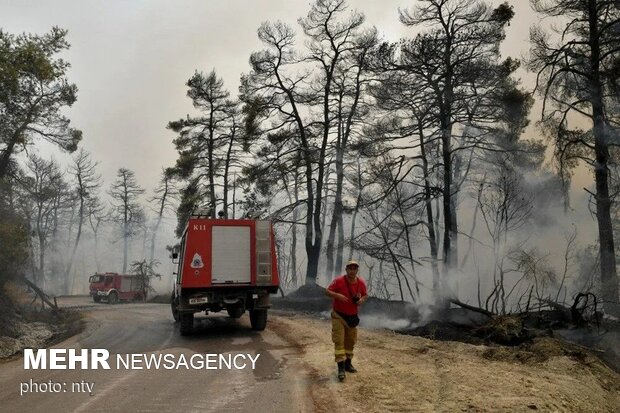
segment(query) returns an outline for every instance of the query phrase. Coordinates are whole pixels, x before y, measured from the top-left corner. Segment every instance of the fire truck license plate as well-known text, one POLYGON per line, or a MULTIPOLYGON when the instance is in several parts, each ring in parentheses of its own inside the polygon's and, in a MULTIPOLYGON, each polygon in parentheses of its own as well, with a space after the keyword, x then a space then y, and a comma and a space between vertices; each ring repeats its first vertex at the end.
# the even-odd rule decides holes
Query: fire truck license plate
POLYGON ((199 297, 197 298, 190 298, 189 300, 189 304, 200 304, 209 302, 207 297, 199 297))

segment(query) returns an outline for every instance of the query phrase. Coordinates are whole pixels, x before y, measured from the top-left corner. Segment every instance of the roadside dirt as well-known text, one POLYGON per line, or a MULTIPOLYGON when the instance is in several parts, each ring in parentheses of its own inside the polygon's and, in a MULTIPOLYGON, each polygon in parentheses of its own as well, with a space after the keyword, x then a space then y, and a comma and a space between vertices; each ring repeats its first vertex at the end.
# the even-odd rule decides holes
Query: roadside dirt
POLYGON ((63 308, 57 311, 53 311, 49 308, 42 308, 38 305, 34 305, 31 297, 22 288, 11 286, 0 295, 0 362, 8 361, 18 356, 24 348, 39 348, 50 346, 78 333, 83 327, 82 317, 78 311, 63 308))
POLYGON ((535 354, 525 349, 476 345, 450 341, 436 341, 420 337, 402 335, 386 330, 360 330, 354 363, 359 373, 349 374, 343 384, 336 380, 329 321, 301 315, 279 313, 270 318, 270 327, 299 349, 304 363, 311 373, 311 394, 317 411, 377 412, 394 411, 439 412, 515 412, 538 411, 585 412, 616 412, 620 403, 620 376, 585 351, 572 351, 554 339, 546 338, 536 342, 535 354))

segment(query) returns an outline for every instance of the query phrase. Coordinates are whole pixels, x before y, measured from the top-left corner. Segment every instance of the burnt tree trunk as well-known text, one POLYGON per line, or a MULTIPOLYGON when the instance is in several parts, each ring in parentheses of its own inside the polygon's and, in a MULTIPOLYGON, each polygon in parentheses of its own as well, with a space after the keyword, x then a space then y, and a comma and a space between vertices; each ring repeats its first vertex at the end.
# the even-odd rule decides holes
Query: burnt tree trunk
POLYGON ((588 0, 589 22, 589 44, 591 51, 591 100, 593 120, 593 129, 595 141, 595 171, 596 199, 596 215, 598 227, 599 241, 601 288, 605 309, 615 308, 613 313, 618 313, 618 303, 619 299, 618 282, 611 215, 611 200, 609 192, 609 139, 605 117, 600 74, 600 58, 601 54, 598 33, 597 4, 596 0, 588 0))
POLYGON ((431 256, 431 265, 433 276, 433 291, 437 292, 440 288, 440 275, 438 267, 438 247, 435 231, 432 204, 432 195, 429 176, 429 168, 425 145, 423 128, 420 127, 418 131, 419 135, 420 147, 422 162, 422 167, 424 179, 424 197, 427 219, 428 238, 429 240, 431 256))

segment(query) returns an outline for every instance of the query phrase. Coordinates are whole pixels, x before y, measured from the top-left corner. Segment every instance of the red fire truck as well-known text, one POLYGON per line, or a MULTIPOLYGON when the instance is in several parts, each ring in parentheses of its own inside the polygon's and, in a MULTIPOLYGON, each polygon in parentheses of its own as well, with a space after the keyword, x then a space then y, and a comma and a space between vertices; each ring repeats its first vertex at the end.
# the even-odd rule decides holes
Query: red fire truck
POLYGON ((193 331, 194 314, 198 312, 218 312, 225 309, 231 318, 240 318, 244 313, 248 309, 253 330, 264 330, 267 320, 267 311, 270 306, 269 294, 278 292, 279 280, 273 228, 271 222, 266 220, 255 220, 213 219, 202 216, 192 216, 189 220, 181 240, 180 248, 172 253, 173 262, 178 263, 177 277, 171 303, 173 318, 180 323, 181 335, 188 335, 193 331))
POLYGON ((100 274, 98 273, 93 275, 89 278, 90 286, 90 295, 95 302, 106 301, 110 304, 118 303, 120 300, 127 301, 145 300, 146 294, 138 277, 131 275, 122 275, 115 273, 108 272, 100 274))

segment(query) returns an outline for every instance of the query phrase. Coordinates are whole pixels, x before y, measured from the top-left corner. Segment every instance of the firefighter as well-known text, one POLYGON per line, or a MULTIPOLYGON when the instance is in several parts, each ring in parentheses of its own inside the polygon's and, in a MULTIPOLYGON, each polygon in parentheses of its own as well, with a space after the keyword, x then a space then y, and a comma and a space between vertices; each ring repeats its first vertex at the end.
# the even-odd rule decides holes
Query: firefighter
POLYGON ((357 326, 359 322, 358 311, 358 307, 368 299, 366 282, 358 275, 359 265, 356 261, 352 260, 347 263, 345 269, 347 273, 334 279, 326 290, 326 295, 333 299, 333 310, 331 314, 332 322, 332 339, 335 349, 335 358, 338 368, 338 379, 342 382, 345 378, 345 372, 354 373, 357 371, 352 364, 352 360, 354 353, 354 348, 357 337, 357 326))

